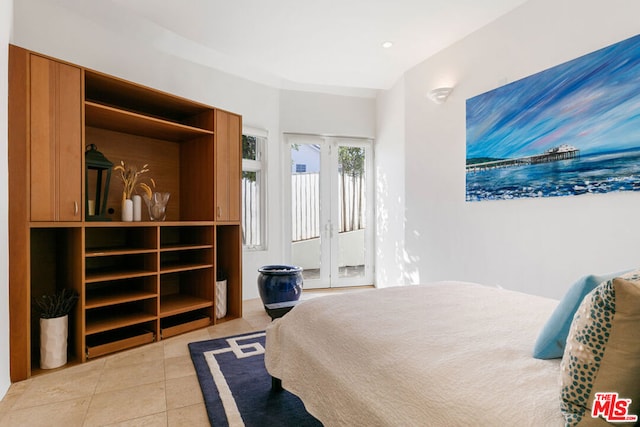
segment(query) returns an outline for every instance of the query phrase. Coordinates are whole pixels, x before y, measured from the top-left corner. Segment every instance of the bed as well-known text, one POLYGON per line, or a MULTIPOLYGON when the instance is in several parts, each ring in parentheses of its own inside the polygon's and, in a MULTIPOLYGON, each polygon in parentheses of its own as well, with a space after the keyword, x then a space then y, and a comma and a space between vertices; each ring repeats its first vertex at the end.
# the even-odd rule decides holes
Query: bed
POLYGON ((508 426, 564 426, 564 419, 560 409, 560 359, 540 360, 532 357, 532 348, 538 334, 559 301, 492 287, 460 282, 441 282, 433 284, 376 289, 327 296, 303 301, 284 317, 273 322, 267 329, 265 364, 269 373, 282 381, 283 387, 301 398, 309 412, 327 426, 508 426))

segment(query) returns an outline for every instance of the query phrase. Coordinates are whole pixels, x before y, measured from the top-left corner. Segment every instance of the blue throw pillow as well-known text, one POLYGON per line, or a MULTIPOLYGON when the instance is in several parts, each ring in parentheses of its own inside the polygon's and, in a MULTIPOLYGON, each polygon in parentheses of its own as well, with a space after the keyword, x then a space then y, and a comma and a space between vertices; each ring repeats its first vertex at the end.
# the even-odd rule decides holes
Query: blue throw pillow
POLYGON ((573 318, 575 313, 585 296, 601 283, 612 279, 628 271, 612 273, 604 275, 589 275, 581 278, 571 286, 558 305, 550 317, 541 331, 536 341, 533 352, 533 358, 546 359, 561 358, 563 355, 566 341, 573 318))

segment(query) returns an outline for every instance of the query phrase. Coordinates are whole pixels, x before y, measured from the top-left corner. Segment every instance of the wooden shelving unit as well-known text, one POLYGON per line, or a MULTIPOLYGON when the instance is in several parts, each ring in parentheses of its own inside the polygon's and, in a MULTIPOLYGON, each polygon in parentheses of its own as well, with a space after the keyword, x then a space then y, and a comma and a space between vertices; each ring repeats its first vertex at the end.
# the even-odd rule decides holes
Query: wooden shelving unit
POLYGON ((152 138, 164 139, 176 142, 191 139, 198 136, 209 135, 213 135, 212 131, 172 122, 95 103, 86 100, 85 105, 85 115, 86 119, 85 123, 90 126, 152 138))
POLYGON ((10 112, 9 153, 12 160, 10 167, 10 228, 13 232, 10 245, 11 355, 11 376, 13 381, 27 379, 38 367, 38 321, 31 316, 31 298, 62 288, 74 288, 81 298, 70 318, 69 360, 80 362, 242 316, 240 200, 241 116, 12 46, 10 51, 10 112), (113 174, 107 201, 110 222, 87 221, 84 213, 85 187, 95 184, 84 182, 84 149, 92 143, 114 164, 148 165, 157 190, 171 192, 166 221, 152 223, 144 211, 142 222, 120 222, 121 186, 113 174), (35 211, 32 190, 34 154, 43 151, 56 153, 56 162, 47 171, 54 179, 37 190, 51 201, 52 209, 40 202, 35 211), (214 319, 215 281, 217 271, 224 271, 227 276, 228 309, 226 318, 214 319), (46 124, 57 123, 63 117, 52 140, 30 138, 42 119, 46 124), (64 188, 54 188, 57 181, 66 183, 64 188), (61 97, 60 86, 71 96, 61 97), (30 212, 36 212, 38 220, 31 218, 30 212))

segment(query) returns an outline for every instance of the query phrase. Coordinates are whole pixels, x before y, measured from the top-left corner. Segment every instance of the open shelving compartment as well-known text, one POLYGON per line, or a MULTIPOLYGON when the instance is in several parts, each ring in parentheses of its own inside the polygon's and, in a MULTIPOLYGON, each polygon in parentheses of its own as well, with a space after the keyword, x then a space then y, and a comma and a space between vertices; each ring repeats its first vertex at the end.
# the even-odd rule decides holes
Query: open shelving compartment
POLYGON ((168 140, 176 142, 191 139, 200 135, 213 135, 213 111, 211 107, 105 75, 87 70, 85 74, 85 105, 86 125, 133 134, 168 140))
POLYGON ((242 317, 242 277, 241 273, 242 241, 241 236, 242 230, 239 224, 221 225, 216 226, 216 271, 225 274, 227 281, 227 308, 225 317, 216 320, 217 323, 236 318, 242 317))
MULTIPOLYGON (((30 247, 31 259, 29 297, 31 298, 30 345, 31 372, 37 372, 40 368, 40 339, 39 316, 38 311, 34 305, 33 299, 46 295, 50 295, 62 289, 74 289, 80 296, 82 286, 79 272, 81 247, 82 247, 80 226, 70 227, 53 227, 47 224, 42 227, 30 228, 30 247)), ((82 360, 82 347, 78 335, 73 331, 79 331, 81 327, 81 305, 78 301, 69 315, 67 353, 67 363, 74 363, 82 360)))
POLYGON ((213 226, 195 226, 179 225, 160 228, 160 325, 162 339, 191 330, 211 325, 213 321, 213 315, 214 261, 213 226))
POLYGON ((209 267, 162 274, 160 280, 161 293, 160 298, 160 311, 161 337, 165 338, 194 329, 209 326, 212 322, 213 292, 212 280, 213 276, 213 266, 209 267))
POLYGON ((161 275, 160 318, 161 338, 167 338, 184 332, 212 325, 213 314, 212 286, 203 286, 203 283, 210 283, 212 275, 212 268, 165 274, 161 275))
POLYGON ((110 224, 104 227, 94 226, 85 228, 85 258, 84 311, 85 357, 90 358, 152 342, 156 339, 158 328, 157 323, 158 301, 158 237, 157 226, 118 226, 118 224, 110 224))

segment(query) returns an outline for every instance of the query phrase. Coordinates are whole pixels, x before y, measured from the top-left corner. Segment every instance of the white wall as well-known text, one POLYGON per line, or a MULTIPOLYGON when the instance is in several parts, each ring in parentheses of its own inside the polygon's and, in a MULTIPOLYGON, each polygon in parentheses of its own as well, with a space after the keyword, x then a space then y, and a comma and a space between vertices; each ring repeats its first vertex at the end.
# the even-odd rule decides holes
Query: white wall
POLYGON ((371 138, 375 138, 375 130, 376 104, 375 99, 363 97, 334 95, 300 91, 282 90, 281 95, 281 111, 280 125, 283 132, 304 134, 325 135, 371 138))
POLYGON ((640 238, 636 212, 640 206, 640 196, 637 192, 523 200, 465 203, 465 99, 635 35, 639 29, 640 3, 634 0, 614 0, 607 2, 596 0, 531 0, 519 8, 405 73, 406 89, 406 232, 407 269, 415 271, 411 278, 413 283, 445 279, 469 280, 559 298, 576 278, 587 273, 601 273, 635 267, 639 264, 635 242, 640 238), (435 105, 423 96, 427 91, 438 86, 445 77, 456 81, 455 91, 444 105, 435 105))
POLYGON ((377 99, 377 117, 375 151, 375 178, 376 182, 375 205, 376 215, 375 282, 377 287, 383 287, 404 284, 410 281, 411 271, 406 267, 415 268, 406 259, 405 244, 405 148, 405 79, 401 78, 392 89, 380 93, 377 99))
MULTIPOLYGON (((13 0, 0 0, 0 139, 0 326, 0 350, 9 348, 9 315, 8 292, 8 179, 7 132, 8 116, 7 107, 8 91, 7 87, 8 81, 8 45, 10 40, 12 28, 13 6, 13 0)), ((10 384, 9 351, 3 350, 0 353, 0 400, 4 396, 10 384)))

